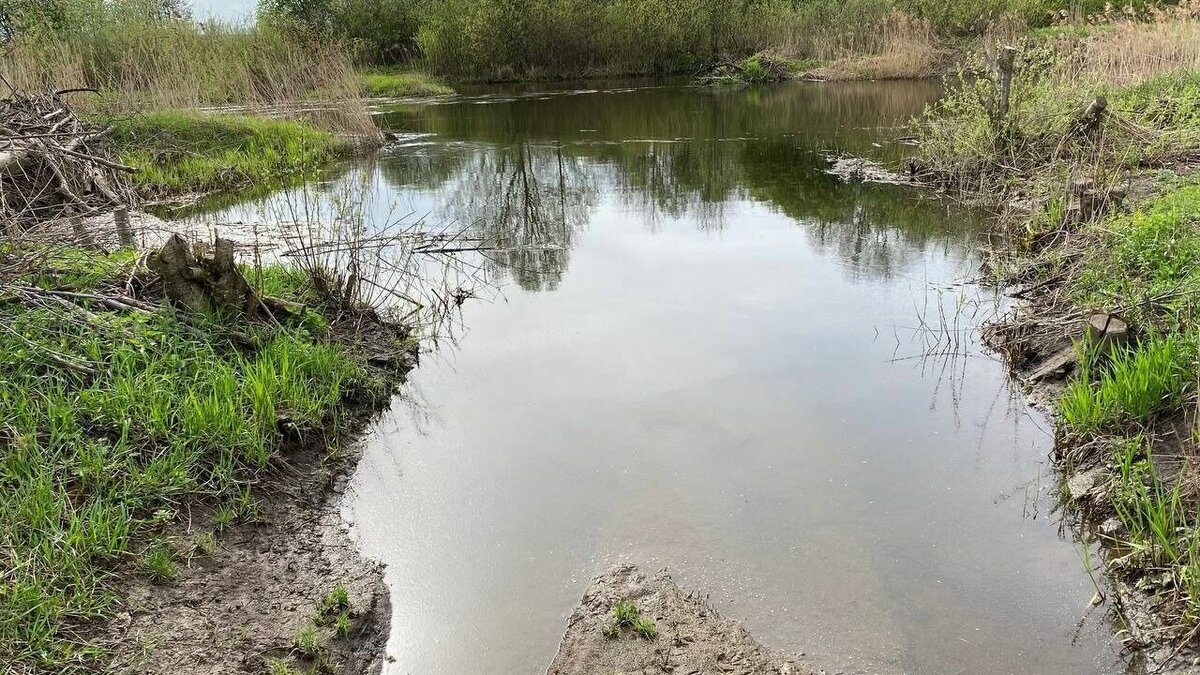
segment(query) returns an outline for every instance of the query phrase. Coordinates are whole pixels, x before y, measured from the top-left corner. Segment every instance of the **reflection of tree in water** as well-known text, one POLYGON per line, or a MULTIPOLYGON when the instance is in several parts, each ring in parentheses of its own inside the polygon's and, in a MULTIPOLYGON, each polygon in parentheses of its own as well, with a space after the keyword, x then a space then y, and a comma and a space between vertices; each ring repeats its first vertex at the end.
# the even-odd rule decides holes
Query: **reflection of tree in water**
POLYGON ((721 230, 724 226, 726 207, 730 201, 740 195, 741 167, 725 146, 730 144, 711 140, 634 144, 631 152, 616 153, 609 159, 619 166, 616 180, 628 203, 641 212, 652 230, 657 229, 659 221, 664 216, 675 219, 690 218, 703 230, 721 230))
POLYGON ((562 279, 578 232, 586 226, 597 192, 593 175, 578 158, 567 156, 560 146, 537 146, 525 141, 475 152, 469 157, 458 180, 447 186, 445 203, 451 213, 497 249, 488 254, 489 262, 499 270, 506 270, 521 287, 528 290, 554 290, 562 279))
POLYGON ((972 217, 962 209, 950 209, 944 202, 927 199, 913 189, 899 186, 847 184, 823 171, 828 163, 818 154, 797 149, 784 143, 756 142, 742 158, 743 182, 752 197, 773 207, 793 219, 806 231, 815 249, 836 255, 851 275, 875 278, 889 278, 907 267, 933 244, 949 251, 965 252, 973 248, 976 235, 972 217))
POLYGON ((835 149, 889 155, 904 152, 900 145, 879 149, 872 142, 896 137, 892 127, 919 112, 937 89, 912 84, 858 84, 822 87, 792 86, 748 90, 661 88, 629 93, 508 99, 480 105, 414 107, 396 113, 395 123, 448 140, 428 157, 419 152, 388 180, 409 187, 435 188, 446 195, 447 215, 473 227, 504 249, 493 261, 526 288, 554 288, 563 276, 577 232, 587 221, 601 183, 614 182, 619 196, 647 227, 656 230, 664 219, 687 221, 706 231, 723 227, 729 210, 738 200, 752 200, 786 214, 810 235, 815 246, 840 258, 852 274, 887 278, 911 264, 929 244, 961 252, 971 246, 972 230, 940 206, 922 202, 901 188, 847 185, 825 174, 824 152, 835 149), (454 156, 455 162, 435 160, 438 151, 454 156))

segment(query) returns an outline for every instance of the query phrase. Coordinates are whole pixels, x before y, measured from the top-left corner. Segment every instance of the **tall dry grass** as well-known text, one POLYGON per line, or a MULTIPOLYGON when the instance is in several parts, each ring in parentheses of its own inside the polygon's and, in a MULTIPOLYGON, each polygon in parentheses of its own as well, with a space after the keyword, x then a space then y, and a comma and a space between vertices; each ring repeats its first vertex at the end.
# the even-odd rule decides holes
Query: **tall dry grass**
POLYGON ((326 130, 353 135, 374 135, 376 130, 359 96, 352 62, 338 44, 298 41, 282 33, 264 28, 236 26, 214 23, 198 24, 185 20, 104 25, 89 33, 59 34, 44 32, 16 39, 0 57, 0 73, 10 88, 25 92, 81 88, 97 89, 99 96, 78 96, 74 102, 85 111, 113 113, 234 106, 243 112, 289 111, 326 130))
POLYGON ((1090 32, 1084 43, 1084 71, 1112 85, 1124 85, 1139 82, 1170 73, 1200 69, 1200 0, 1183 0, 1178 6, 1147 9, 1149 20, 1142 21, 1128 15, 1106 15, 1098 18, 1107 19, 1105 28, 1090 32))
POLYGON ((945 55, 938 35, 928 20, 915 18, 899 10, 893 10, 873 23, 871 31, 856 31, 841 40, 835 39, 823 41, 814 50, 814 56, 827 64, 814 71, 820 78, 831 80, 889 79, 921 78, 935 75, 945 55))

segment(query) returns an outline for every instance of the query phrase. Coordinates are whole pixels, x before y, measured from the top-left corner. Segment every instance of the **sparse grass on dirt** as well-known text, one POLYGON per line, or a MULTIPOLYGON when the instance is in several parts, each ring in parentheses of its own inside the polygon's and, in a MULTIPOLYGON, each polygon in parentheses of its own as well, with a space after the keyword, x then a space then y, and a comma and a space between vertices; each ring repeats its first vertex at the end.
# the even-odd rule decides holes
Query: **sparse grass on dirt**
POLYGON ((652 640, 658 637, 658 630, 653 620, 642 616, 637 606, 632 600, 623 599, 614 604, 612 611, 612 621, 602 627, 602 631, 607 639, 617 639, 623 630, 627 629, 643 639, 652 640))
POLYGON ((323 646, 323 640, 317 627, 312 623, 306 623, 297 632, 295 639, 295 647, 303 657, 310 659, 316 658, 323 646))
POLYGON ((110 120, 114 131, 107 139, 122 162, 138 169, 133 179, 141 191, 152 198, 173 195, 233 190, 266 184, 273 185, 283 180, 308 174, 349 149, 348 144, 334 135, 297 121, 193 112, 174 111, 138 115, 110 120))

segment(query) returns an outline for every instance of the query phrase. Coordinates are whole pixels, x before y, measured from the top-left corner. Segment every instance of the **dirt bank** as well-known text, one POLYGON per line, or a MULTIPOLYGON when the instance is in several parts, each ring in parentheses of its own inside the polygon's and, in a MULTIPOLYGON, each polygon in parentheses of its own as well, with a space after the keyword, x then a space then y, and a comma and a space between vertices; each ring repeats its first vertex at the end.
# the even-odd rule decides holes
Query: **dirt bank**
POLYGON ((614 673, 710 675, 743 674, 807 675, 812 671, 791 658, 763 647, 738 622, 721 617, 707 601, 695 593, 684 593, 664 571, 649 577, 630 564, 615 567, 592 580, 577 607, 568 619, 566 632, 546 675, 610 675, 614 673), (652 621, 657 634, 651 639, 614 624, 614 607, 622 600, 632 601, 641 617, 652 621))
MULTIPOLYGON (((390 619, 389 595, 383 581, 382 566, 359 556, 337 509, 346 477, 358 460, 357 450, 335 461, 326 461, 316 452, 299 453, 290 458, 288 474, 262 495, 260 521, 231 528, 218 538, 218 550, 210 556, 196 551, 173 583, 158 585, 134 576, 123 610, 111 624, 110 638, 116 652, 115 669, 120 672, 211 675, 230 673, 294 672, 270 669, 273 661, 287 664, 300 673, 320 664, 320 672, 377 673, 381 670, 390 619), (296 644, 296 636, 317 615, 323 599, 339 584, 347 588, 353 624, 348 636, 339 637, 332 626, 317 626, 324 647, 322 659, 305 658, 296 644)), ((176 535, 177 544, 185 547, 192 534, 184 525, 176 535)), ((207 522, 206 514, 193 513, 196 522, 207 522)))

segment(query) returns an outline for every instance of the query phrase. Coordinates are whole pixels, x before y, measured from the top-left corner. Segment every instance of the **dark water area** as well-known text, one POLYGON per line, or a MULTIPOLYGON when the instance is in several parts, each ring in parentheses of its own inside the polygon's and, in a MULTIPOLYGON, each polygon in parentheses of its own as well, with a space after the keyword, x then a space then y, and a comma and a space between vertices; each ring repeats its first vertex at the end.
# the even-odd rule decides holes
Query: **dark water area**
MULTIPOLYGON (((386 563, 393 607, 390 673, 540 673, 552 658, 565 621, 590 576, 620 561, 670 571, 684 588, 700 589, 771 648, 804 653, 812 666, 848 673, 1122 673, 1105 608, 1089 609, 1095 591, 1078 545, 1060 528, 1048 424, 1009 389, 1002 364, 980 348, 974 331, 999 300, 972 284, 985 229, 976 215, 920 192, 892 186, 847 185, 824 173, 827 153, 866 154, 889 162, 905 156, 904 122, 940 93, 932 83, 792 84, 759 88, 619 85, 507 89, 430 102, 400 102, 380 110, 379 118, 399 142, 314 187, 329 196, 348 183, 365 188, 370 223, 423 219, 430 228, 461 228, 500 247, 474 260, 500 288, 464 306, 456 342, 424 357, 404 396, 371 433, 346 506, 364 552, 386 563), (922 322, 950 331, 922 332, 922 322)), ((217 214, 246 222, 264 218, 285 193, 217 214)))

